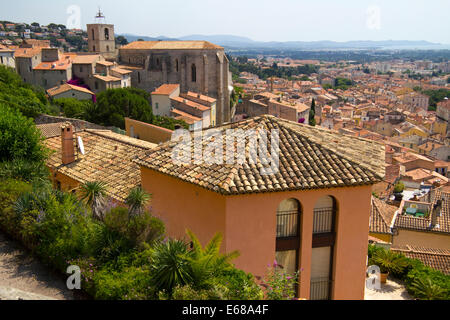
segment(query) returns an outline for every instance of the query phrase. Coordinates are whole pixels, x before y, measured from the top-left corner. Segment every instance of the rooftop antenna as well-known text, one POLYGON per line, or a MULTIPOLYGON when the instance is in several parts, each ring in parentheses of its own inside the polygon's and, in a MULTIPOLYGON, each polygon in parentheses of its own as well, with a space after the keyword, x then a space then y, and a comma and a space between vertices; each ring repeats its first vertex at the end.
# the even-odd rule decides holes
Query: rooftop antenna
POLYGON ((101 24, 105 24, 106 22, 106 21, 105 17, 101 11, 100 6, 97 14, 95 18, 96 22, 97 23, 101 24))

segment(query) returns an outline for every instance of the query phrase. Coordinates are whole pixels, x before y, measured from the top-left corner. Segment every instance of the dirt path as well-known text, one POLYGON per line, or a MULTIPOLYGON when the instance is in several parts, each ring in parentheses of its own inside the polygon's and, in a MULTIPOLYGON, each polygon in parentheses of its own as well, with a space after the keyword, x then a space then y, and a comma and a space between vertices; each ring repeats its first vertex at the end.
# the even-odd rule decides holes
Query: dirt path
POLYGON ((72 300, 74 296, 73 292, 67 289, 64 276, 53 272, 43 265, 20 245, 16 242, 8 238, 0 231, 0 299, 22 299, 26 300, 43 299, 72 300))

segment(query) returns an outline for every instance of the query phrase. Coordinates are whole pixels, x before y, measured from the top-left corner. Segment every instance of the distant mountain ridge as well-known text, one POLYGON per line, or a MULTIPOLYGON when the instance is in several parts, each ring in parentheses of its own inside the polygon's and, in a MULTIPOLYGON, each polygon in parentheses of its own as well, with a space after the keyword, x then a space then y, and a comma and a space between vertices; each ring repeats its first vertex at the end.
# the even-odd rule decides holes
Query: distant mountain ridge
POLYGON ((177 38, 171 38, 163 36, 156 37, 140 36, 128 34, 122 34, 130 42, 140 39, 147 41, 154 41, 163 40, 167 41, 184 40, 204 40, 231 49, 304 49, 308 50, 317 49, 368 49, 372 48, 376 49, 383 48, 438 48, 444 46, 440 44, 422 40, 423 41, 396 40, 374 41, 367 40, 340 42, 324 40, 320 41, 285 41, 287 42, 273 41, 267 42, 255 41, 246 37, 231 35, 190 35, 177 38))

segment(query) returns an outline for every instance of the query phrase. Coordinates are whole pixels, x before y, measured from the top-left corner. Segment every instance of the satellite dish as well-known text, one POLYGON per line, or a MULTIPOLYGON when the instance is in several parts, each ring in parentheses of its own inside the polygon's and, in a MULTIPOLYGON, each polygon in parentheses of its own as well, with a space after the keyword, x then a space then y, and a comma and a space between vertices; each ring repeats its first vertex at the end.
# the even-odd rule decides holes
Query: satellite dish
POLYGON ((78 146, 78 148, 81 154, 84 155, 85 155, 85 151, 83 141, 81 137, 79 135, 77 138, 78 146))

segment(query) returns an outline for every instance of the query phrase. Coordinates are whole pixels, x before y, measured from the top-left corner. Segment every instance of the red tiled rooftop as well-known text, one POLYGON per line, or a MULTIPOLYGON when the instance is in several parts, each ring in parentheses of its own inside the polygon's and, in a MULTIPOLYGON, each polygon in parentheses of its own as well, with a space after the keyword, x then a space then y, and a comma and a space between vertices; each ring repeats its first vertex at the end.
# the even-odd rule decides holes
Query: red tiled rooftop
POLYGON ((178 89, 180 85, 178 84, 163 84, 153 92, 152 91, 152 95, 169 95, 173 93, 174 91, 178 89))

